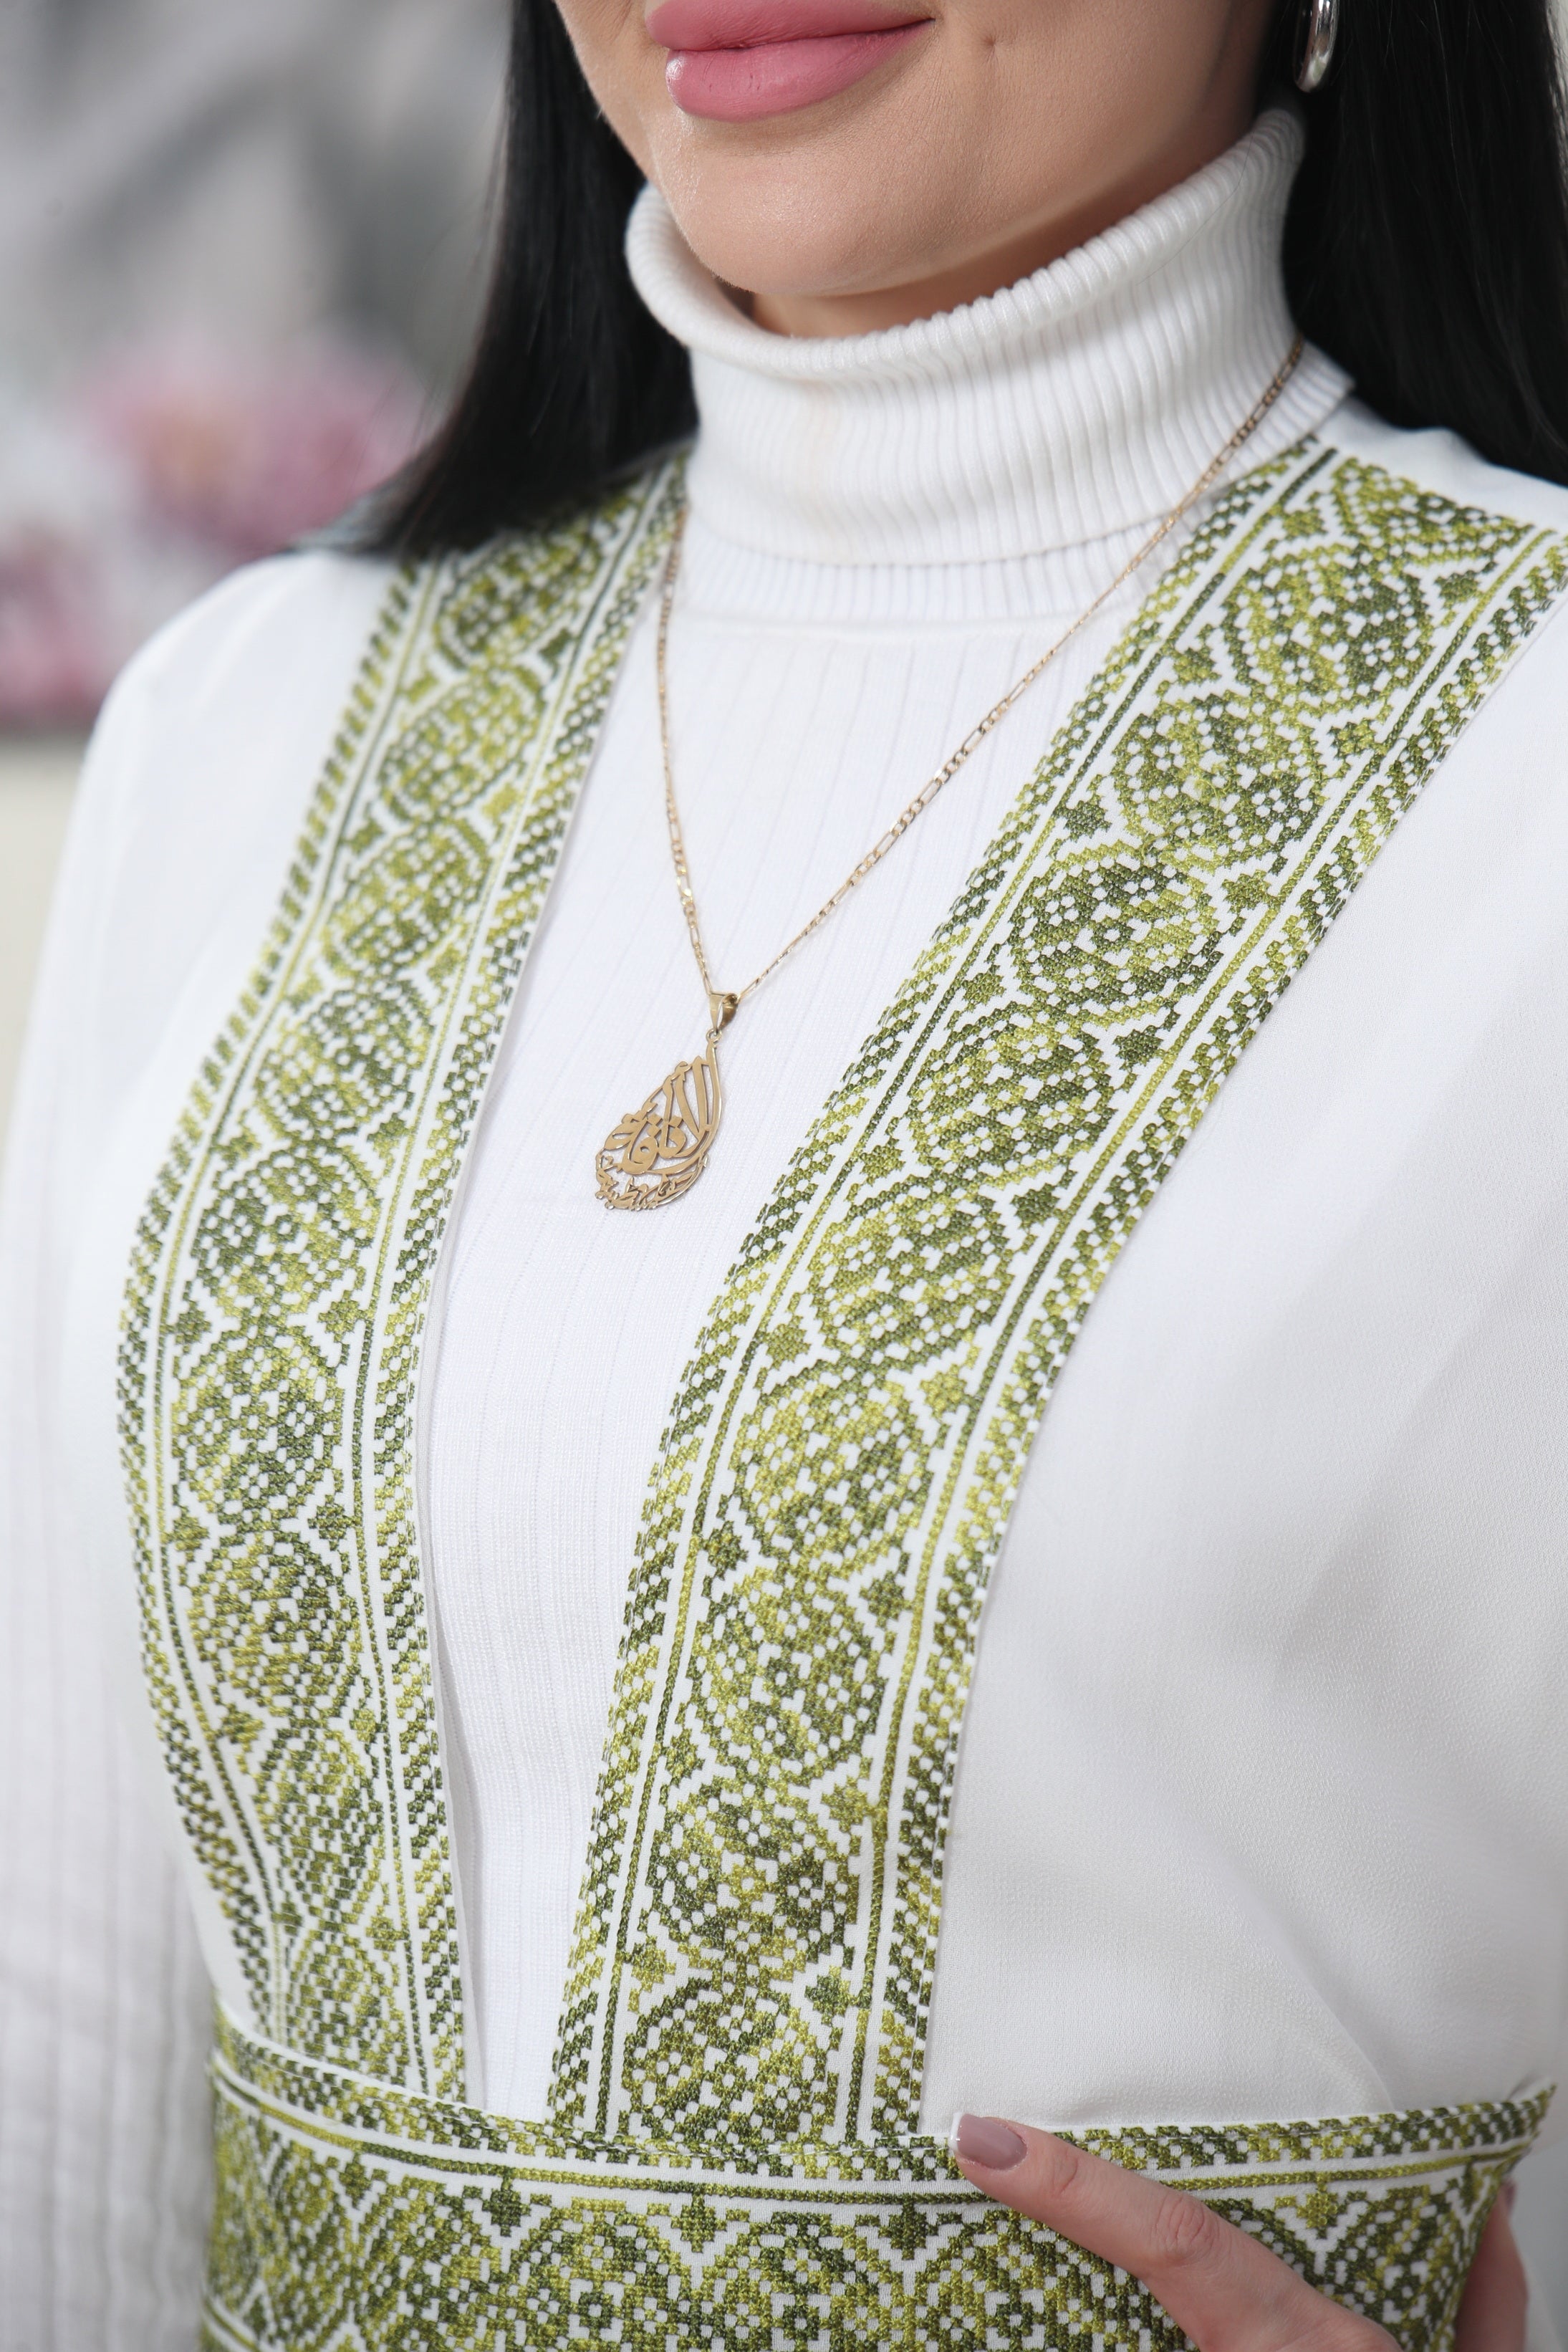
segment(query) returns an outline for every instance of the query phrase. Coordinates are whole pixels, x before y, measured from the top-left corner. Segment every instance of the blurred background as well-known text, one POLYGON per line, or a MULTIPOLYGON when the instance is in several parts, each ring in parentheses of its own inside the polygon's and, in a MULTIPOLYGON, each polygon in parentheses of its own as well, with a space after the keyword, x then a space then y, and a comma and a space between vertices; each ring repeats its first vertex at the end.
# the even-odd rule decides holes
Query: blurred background
MULTIPOLYGON (((86 730, 118 667, 164 618, 229 570, 329 520, 411 450, 459 368, 483 287, 505 49, 506 0, 0 0, 0 1136, 2 1139, 31 977, 86 730)), ((1524 2167, 1517 2218, 1564 2339, 1568 2339, 1568 2141, 1524 2167)))
POLYGON ((83 738, 120 665, 164 619, 228 571, 325 522, 410 452, 459 368, 482 289, 505 55, 506 0, 0 0, 0 1135, 14 1076, 26 1000, 83 738))

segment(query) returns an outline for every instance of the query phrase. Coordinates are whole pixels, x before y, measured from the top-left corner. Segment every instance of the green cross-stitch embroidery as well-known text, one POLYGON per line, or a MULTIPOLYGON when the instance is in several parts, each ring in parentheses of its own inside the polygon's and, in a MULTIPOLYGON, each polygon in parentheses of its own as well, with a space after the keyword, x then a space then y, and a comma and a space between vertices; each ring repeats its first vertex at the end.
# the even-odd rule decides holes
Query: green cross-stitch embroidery
MULTIPOLYGON (((1442 755, 1568 578, 1555 536, 1444 501, 1312 439, 1235 485, 1147 601, 1021 793, 1002 830, 757 1218, 671 1408, 639 1542, 547 2126, 510 2126, 465 2107, 456 1916, 413 1504, 414 1386, 435 1260, 480 1098, 631 622, 654 574, 681 486, 668 467, 556 530, 403 576, 392 591, 254 980, 204 1066, 137 1240, 121 1356, 122 1423, 152 1695, 186 1831, 228 1927, 256 2025, 224 2028, 212 2340, 283 2347, 449 2344, 704 2341, 739 2348, 827 2339, 998 2344, 1166 2341, 1163 2318, 1104 2266, 976 2202, 916 2124, 947 1805, 980 1604, 1030 1442, 1096 1287, 1225 1076, 1442 755)), ((1536 2108, 1121 2137, 1124 2160, 1222 2169, 1225 2208, 1416 2347, 1440 2344, 1491 2185, 1531 2133, 1536 2108)))
MULTIPOLYGON (((994 2205, 956 2174, 935 2142, 822 2145, 794 2168, 764 2155, 749 2168, 726 2168, 713 2152, 655 2142, 607 2143, 402 2095, 256 2044, 225 2021, 216 2069, 220 2178, 208 2305, 208 2343, 268 2352, 395 2352, 415 2343, 445 2352, 561 2352, 582 2343, 650 2352, 765 2352, 868 2345, 915 2352, 1075 2352, 1088 2336, 1109 2352, 1183 2352, 1186 2340, 1139 2282, 994 2205)), ((1075 2134, 1102 2154, 1195 2189, 1314 2283, 1386 2326, 1406 2352, 1440 2352, 1450 2339, 1456 2299, 1497 2185, 1534 2137, 1546 2102, 1532 2101, 1326 2123, 1075 2134)))

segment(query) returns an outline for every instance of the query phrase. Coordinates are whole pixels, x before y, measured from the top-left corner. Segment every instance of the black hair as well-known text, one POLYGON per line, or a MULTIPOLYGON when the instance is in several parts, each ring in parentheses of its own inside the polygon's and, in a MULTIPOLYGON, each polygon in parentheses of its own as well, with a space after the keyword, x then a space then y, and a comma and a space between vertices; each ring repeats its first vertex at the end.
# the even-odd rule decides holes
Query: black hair
MULTIPOLYGON (((1325 81, 1304 104, 1309 144, 1286 221, 1288 292, 1300 328, 1349 370, 1363 398, 1396 425, 1451 427, 1492 462, 1568 483, 1568 204, 1563 83, 1548 0, 1342 0, 1338 48, 1325 81)), ((635 296, 622 256, 623 227, 641 177, 592 100, 553 0, 514 0, 506 152, 493 278, 469 373, 443 427, 375 505, 369 541, 381 552, 414 555, 467 547, 577 505, 694 429, 688 359, 635 296)), ((1267 70, 1287 75, 1300 0, 1282 0, 1267 70)))

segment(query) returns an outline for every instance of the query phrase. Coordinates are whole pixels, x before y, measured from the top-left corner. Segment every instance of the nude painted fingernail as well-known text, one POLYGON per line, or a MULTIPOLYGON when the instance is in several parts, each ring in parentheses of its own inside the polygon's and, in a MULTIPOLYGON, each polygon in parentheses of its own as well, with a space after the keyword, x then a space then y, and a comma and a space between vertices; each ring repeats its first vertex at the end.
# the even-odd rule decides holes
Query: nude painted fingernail
POLYGON ((1026 2154, 1026 2143, 1019 2135, 998 2118, 964 2114, 956 2118, 952 2142, 954 2152, 961 2160, 997 2171, 1008 2170, 1017 2165, 1026 2154))

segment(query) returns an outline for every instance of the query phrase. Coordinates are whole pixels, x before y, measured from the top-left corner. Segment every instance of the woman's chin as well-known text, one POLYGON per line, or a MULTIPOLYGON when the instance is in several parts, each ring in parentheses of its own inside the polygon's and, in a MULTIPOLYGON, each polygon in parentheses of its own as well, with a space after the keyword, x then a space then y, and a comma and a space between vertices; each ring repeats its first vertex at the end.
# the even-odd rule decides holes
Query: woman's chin
MULTIPOLYGON (((921 137, 927 117, 904 89, 888 90, 879 104, 874 82, 846 91, 853 113, 841 111, 841 100, 764 116, 669 114, 664 134, 649 139, 651 173, 696 259, 726 286, 782 299, 852 296, 920 274, 922 255, 954 234, 951 207, 931 219, 932 157, 921 137)), ((896 63, 882 72, 900 76, 896 63)))
POLYGON ((794 308, 867 296, 873 289, 894 286, 909 273, 905 243, 889 239, 886 214, 872 204, 844 203, 844 190, 822 184, 792 203, 744 205, 737 192, 720 198, 710 182, 695 203, 679 188, 665 191, 681 233, 697 259, 758 322, 791 333, 855 331, 852 326, 806 325, 794 308))

